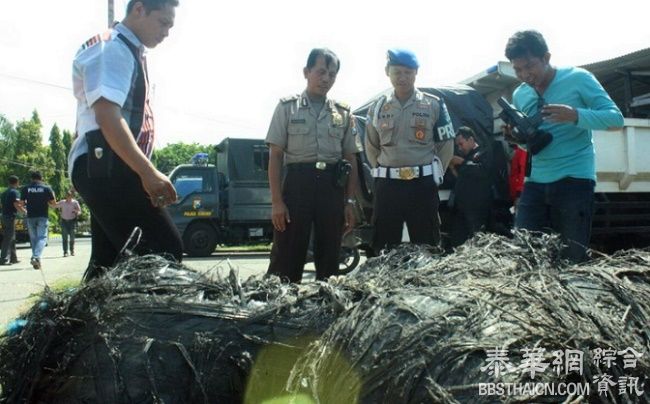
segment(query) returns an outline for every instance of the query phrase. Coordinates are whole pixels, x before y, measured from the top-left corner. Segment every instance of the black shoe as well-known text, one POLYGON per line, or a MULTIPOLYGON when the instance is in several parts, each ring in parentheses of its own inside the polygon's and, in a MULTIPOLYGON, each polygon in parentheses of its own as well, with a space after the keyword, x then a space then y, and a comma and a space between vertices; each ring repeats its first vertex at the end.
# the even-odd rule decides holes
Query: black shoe
POLYGON ((5 261, 0 262, 0 265, 11 265, 11 262, 7 260, 5 261))
POLYGON ((12 264, 17 264, 21 262, 22 261, 17 260, 13 260, 9 262, 12 264))

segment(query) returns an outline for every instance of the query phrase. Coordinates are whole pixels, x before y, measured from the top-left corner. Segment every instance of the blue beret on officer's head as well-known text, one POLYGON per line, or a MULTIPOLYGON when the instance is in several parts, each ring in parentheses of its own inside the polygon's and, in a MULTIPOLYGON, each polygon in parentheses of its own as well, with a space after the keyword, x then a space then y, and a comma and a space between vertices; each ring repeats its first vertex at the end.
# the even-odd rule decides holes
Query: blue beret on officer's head
POLYGON ((400 65, 405 66, 412 69, 419 69, 419 63, 415 54, 411 51, 406 49, 400 48, 394 48, 388 50, 387 55, 388 61, 387 65, 400 65))

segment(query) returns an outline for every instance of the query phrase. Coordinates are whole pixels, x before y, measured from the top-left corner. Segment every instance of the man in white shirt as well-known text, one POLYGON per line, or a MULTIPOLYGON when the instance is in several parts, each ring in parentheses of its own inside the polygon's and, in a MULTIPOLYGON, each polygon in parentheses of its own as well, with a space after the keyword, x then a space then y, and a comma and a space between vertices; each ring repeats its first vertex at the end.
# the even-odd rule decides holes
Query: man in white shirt
POLYGON ((78 102, 77 117, 77 136, 69 156, 70 178, 91 211, 92 253, 85 280, 94 278, 113 265, 136 226, 142 229, 142 240, 135 252, 139 254, 150 253, 167 254, 180 261, 182 257, 182 242, 180 236, 164 206, 176 201, 176 193, 169 179, 155 168, 150 160, 154 138, 153 116, 149 103, 149 88, 144 49, 155 47, 165 39, 173 25, 178 0, 130 0, 127 6, 127 17, 104 35, 97 35, 86 42, 77 53, 73 65, 73 88, 78 102))

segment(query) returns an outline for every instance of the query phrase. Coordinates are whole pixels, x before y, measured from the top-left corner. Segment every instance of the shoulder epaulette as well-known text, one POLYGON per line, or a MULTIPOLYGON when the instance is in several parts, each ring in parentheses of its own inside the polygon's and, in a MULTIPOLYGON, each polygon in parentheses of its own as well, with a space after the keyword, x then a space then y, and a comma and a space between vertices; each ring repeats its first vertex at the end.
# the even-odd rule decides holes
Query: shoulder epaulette
POLYGON ((437 96, 426 92, 422 92, 425 98, 433 99, 437 101, 440 101, 441 98, 437 96))
POLYGON ((111 35, 111 30, 108 30, 102 34, 98 34, 94 36, 81 45, 81 49, 84 50, 102 41, 107 41, 110 39, 111 35))
POLYGON ((293 95, 281 98, 280 101, 281 103, 285 103, 292 102, 296 100, 300 97, 298 94, 294 94, 296 95, 293 95))
POLYGON ((338 107, 343 109, 347 111, 350 111, 350 105, 346 103, 338 101, 335 101, 335 105, 338 107))
POLYGON ((81 49, 86 49, 100 42, 101 40, 101 36, 98 34, 97 34, 82 44, 81 49))

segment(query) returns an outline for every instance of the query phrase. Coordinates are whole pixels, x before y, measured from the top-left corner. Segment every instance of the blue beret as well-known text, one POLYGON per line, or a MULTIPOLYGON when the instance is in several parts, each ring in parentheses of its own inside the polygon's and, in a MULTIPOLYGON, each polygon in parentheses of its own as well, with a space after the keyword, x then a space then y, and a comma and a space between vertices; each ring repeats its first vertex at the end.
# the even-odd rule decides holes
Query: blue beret
POLYGON ((387 55, 388 61, 388 65, 402 65, 412 69, 419 69, 419 63, 415 54, 409 50, 400 48, 394 48, 388 50, 387 55))

